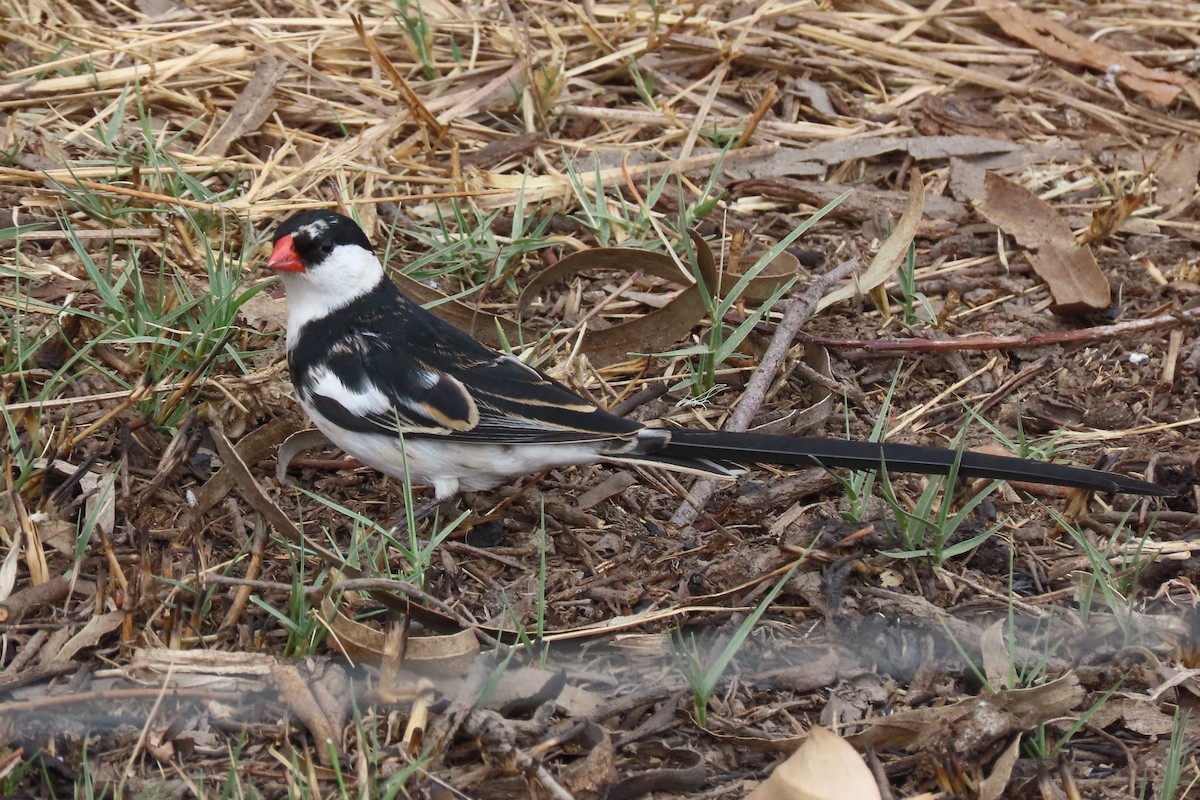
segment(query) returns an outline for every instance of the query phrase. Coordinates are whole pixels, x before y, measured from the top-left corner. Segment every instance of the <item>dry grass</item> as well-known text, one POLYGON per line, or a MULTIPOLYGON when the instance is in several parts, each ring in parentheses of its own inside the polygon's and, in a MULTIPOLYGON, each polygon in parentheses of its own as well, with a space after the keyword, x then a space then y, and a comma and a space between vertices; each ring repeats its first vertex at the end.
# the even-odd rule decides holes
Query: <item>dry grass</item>
MULTIPOLYGON (((816 723, 855 735, 896 798, 941 790, 965 797, 1181 797, 1194 780, 1198 577, 1194 559, 1198 344, 1189 307, 1197 290, 1200 12, 1191 2, 1021 4, 1036 20, 989 0, 842 3, 358 2, 336 12, 321 2, 0 2, 0 196, 10 237, 0 242, 4 487, 0 514, 0 794, 134 796, 140 791, 209 796, 386 796, 394 788, 419 796, 509 797, 528 792, 588 797, 613 780, 653 767, 659 796, 741 796, 816 723), (271 223, 300 208, 351 210, 392 263, 470 307, 458 320, 504 317, 508 341, 538 348, 546 368, 606 404, 688 425, 725 425, 774 330, 766 323, 715 374, 723 388, 688 404, 695 356, 607 360, 580 333, 649 314, 675 291, 653 274, 587 274, 515 317, 519 289, 568 253, 602 243, 660 249, 683 217, 743 267, 848 186, 858 190, 794 246, 806 285, 843 263, 865 263, 899 218, 917 167, 927 188, 911 290, 889 284, 895 317, 860 298, 821 310, 786 360, 754 419, 787 430, 866 436, 879 418, 898 440, 946 443, 973 409, 1013 439, 1062 429, 1069 460, 1142 470, 1186 493, 1161 504, 1000 489, 957 531, 915 531, 954 557, 897 557, 903 511, 922 507, 926 483, 896 477, 892 508, 823 473, 756 472, 683 525, 688 489, 669 476, 581 468, 473 500, 495 522, 388 544, 373 528, 403 514, 404 489, 324 456, 295 461, 292 482, 343 504, 356 518, 274 481, 275 447, 300 426, 279 347, 282 301, 271 287, 249 298, 271 223), (1032 190, 1088 241, 1113 290, 1114 316, 1060 317, 1021 248, 976 211, 984 167, 1032 190), (687 679, 717 658, 741 617, 798 564, 697 721, 687 679), (517 629, 550 642, 552 672, 513 669, 486 712, 470 710, 487 681, 475 648, 505 652, 517 629), (910 342, 904 360, 855 341, 915 337, 958 342, 910 342), (914 714, 908 735, 873 724, 886 714, 914 714), (422 633, 450 626, 474 632, 434 644, 422 633), (953 545, 994 527, 984 544, 958 554, 953 545), (414 598, 411 631, 394 621, 414 598)), ((684 319, 680 347, 706 342, 712 319, 684 319)), ((996 441, 975 422, 970 443, 996 441)))

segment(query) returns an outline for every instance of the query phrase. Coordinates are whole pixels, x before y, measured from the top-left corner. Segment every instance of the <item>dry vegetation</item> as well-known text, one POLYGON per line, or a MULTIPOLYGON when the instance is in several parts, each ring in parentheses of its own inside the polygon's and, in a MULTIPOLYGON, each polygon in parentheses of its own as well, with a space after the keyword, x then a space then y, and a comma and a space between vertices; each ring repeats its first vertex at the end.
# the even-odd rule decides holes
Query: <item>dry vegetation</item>
POLYGON ((885 796, 1182 798, 1197 779, 1196 493, 1197 341, 1200 8, 1191 2, 1031 2, 862 0, 858 2, 373 2, 0 0, 0 352, 3 356, 0 536, 0 794, 31 797, 597 796, 742 797, 818 724, 848 738, 871 764, 885 796), (440 309, 626 414, 720 427, 738 410, 777 430, 866 437, 878 426, 896 441, 1008 447, 1147 476, 1182 493, 1161 502, 1060 492, 761 469, 713 492, 661 474, 594 468, 560 472, 466 501, 476 513, 390 538, 385 529, 404 515, 407 489, 318 449, 295 457, 285 486, 276 481, 277 446, 302 426, 283 364, 280 292, 257 272, 273 222, 317 204, 353 213, 422 300, 456 296, 440 309), (819 306, 779 365, 770 348, 788 302, 729 339, 780 282, 775 271, 716 314, 649 255, 562 262, 566 255, 598 245, 684 253, 689 227, 709 241, 723 270, 740 271, 848 187, 856 189, 775 262, 796 275, 792 319, 819 306), (823 305, 840 274, 862 272, 880 250, 888 282, 823 305), (569 275, 517 298, 548 267, 569 275))

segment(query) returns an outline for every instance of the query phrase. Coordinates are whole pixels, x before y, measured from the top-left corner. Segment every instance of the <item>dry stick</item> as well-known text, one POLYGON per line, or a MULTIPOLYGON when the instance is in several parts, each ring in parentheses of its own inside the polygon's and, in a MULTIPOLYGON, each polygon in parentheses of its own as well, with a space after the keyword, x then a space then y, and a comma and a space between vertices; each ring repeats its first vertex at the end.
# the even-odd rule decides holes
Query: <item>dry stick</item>
MULTIPOLYGON (((251 547, 250 560, 246 572, 245 579, 256 580, 261 572, 269 529, 260 515, 257 520, 251 547)), ((230 629, 236 625, 251 596, 252 589, 250 585, 243 584, 237 589, 230 607, 219 629, 230 629)), ((234 521, 234 529, 240 532, 244 530, 242 517, 236 501, 233 497, 228 497, 227 506, 234 521)))
MULTIPOLYGON (((35 711, 75 704, 100 705, 126 700, 147 699, 157 699, 163 691, 162 687, 115 689, 45 696, 29 700, 6 702, 3 707, 6 714, 35 711)), ((191 698, 228 703, 237 703, 245 700, 244 693, 230 690, 217 690, 200 687, 181 687, 171 688, 172 699, 191 698)))
POLYGON ((42 583, 32 585, 11 595, 8 599, 0 603, 0 624, 17 624, 29 610, 55 604, 67 597, 71 590, 71 580, 64 576, 58 576, 42 583))
POLYGON ((778 91, 777 86, 773 83, 768 86, 755 111, 752 115, 736 144, 735 149, 741 148, 747 145, 765 116, 777 97, 778 91))
MULTIPOLYGON (((745 431, 758 411, 779 367, 804 323, 810 318, 820 300, 832 285, 853 273, 861 264, 856 258, 843 262, 809 286, 802 296, 789 304, 759 365, 749 380, 736 409, 724 429, 735 432, 745 431)), ((691 524, 717 488, 715 479, 700 479, 692 486, 690 496, 678 508, 670 521, 673 525, 682 526, 691 524)))
POLYGON ((872 340, 838 339, 829 337, 807 337, 806 341, 836 349, 854 349, 878 352, 932 352, 962 350, 977 351, 1033 347, 1057 344, 1069 344, 1101 341, 1120 337, 1127 334, 1200 323, 1200 306, 1171 314, 1075 330, 1036 333, 1031 335, 990 336, 978 337, 972 336, 941 340, 920 339, 872 340))

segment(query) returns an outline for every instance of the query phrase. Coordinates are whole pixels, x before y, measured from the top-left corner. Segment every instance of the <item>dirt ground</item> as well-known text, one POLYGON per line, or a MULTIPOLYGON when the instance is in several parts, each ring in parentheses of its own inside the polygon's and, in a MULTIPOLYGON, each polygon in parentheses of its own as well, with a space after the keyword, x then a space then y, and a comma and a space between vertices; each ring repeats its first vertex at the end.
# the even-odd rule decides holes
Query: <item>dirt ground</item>
POLYGON ((0 524, 0 797, 742 797, 761 785, 757 797, 1178 798, 1198 795, 1200 648, 1197 491, 1200 252, 1200 6, 1187 2, 787 2, 365 2, 0 0, 0 352, 3 356, 0 524), (317 443, 279 450, 306 423, 287 378, 282 290, 262 269, 274 225, 298 209, 328 207, 356 216, 404 289, 493 345, 506 347, 618 414, 680 426, 724 428, 741 412, 761 431, 984 449, 1138 475, 1172 492, 1163 499, 940 478, 755 467, 737 481, 708 487, 690 476, 611 464, 560 470, 459 499, 408 531, 393 527, 430 492, 386 478, 317 443), (852 190, 743 287, 735 279, 846 190, 852 190), (808 740, 812 763, 775 769, 808 740))

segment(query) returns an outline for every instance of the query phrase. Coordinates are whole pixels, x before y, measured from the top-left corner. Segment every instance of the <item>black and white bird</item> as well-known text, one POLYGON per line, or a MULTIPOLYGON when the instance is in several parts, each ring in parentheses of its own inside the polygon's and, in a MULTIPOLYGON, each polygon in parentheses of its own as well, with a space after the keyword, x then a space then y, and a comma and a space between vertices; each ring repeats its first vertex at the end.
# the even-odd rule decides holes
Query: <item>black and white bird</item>
POLYGON ((819 438, 656 427, 610 414, 514 356, 498 353, 409 300, 387 277, 363 230, 347 217, 326 210, 298 213, 279 226, 267 267, 279 272, 288 297, 287 354, 292 381, 305 412, 330 440, 359 461, 393 477, 432 486, 439 501, 462 491, 488 490, 512 478, 552 468, 596 462, 630 462, 730 479, 751 463, 949 474, 957 462, 957 475, 1147 495, 1168 494, 1161 487, 1115 473, 940 448, 819 438))

